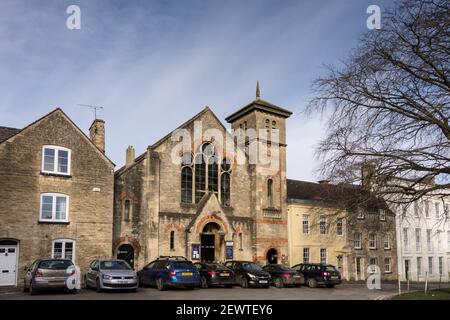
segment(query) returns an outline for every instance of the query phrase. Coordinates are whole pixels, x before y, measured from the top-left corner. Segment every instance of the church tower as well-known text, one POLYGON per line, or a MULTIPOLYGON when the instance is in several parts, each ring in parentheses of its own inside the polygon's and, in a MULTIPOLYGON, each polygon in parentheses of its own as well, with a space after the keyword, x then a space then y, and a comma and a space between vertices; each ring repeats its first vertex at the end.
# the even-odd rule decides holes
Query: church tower
POLYGON ((248 163, 247 164, 251 177, 251 209, 254 220, 253 239, 253 260, 263 263, 287 263, 288 242, 286 194, 286 130, 285 121, 293 113, 261 99, 259 81, 256 88, 256 99, 226 118, 227 122, 231 124, 233 131, 241 130, 246 133, 245 148, 248 163))

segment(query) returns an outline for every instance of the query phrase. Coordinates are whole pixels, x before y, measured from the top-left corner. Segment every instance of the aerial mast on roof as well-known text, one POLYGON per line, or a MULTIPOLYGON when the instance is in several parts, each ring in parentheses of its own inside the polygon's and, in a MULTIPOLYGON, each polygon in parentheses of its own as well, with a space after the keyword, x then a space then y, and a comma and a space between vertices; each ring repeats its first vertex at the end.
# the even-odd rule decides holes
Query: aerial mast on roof
POLYGON ((94 115, 96 121, 97 119, 97 110, 100 110, 104 108, 102 106, 98 106, 83 104, 76 104, 79 106, 86 107, 91 109, 94 110, 94 115))

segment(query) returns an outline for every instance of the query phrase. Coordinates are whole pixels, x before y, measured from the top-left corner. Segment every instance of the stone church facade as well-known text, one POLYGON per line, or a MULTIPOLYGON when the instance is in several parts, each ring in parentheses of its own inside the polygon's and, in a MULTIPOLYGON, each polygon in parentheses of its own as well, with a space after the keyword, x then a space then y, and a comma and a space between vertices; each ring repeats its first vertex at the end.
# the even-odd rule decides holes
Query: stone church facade
POLYGON ((264 263, 269 261, 281 263, 287 261, 288 245, 286 198, 286 137, 285 120, 290 116, 291 112, 260 99, 258 91, 256 99, 226 118, 234 132, 252 130, 267 133, 247 138, 240 146, 208 106, 174 131, 152 145, 141 156, 135 157, 133 146, 127 149, 125 166, 116 171, 114 193, 113 254, 129 261, 137 269, 161 255, 184 256, 194 261, 224 261, 233 259, 252 260, 264 263), (268 163, 251 162, 253 146, 264 147, 270 157, 277 135, 276 168, 272 168, 268 163), (179 147, 181 139, 174 139, 178 130, 195 137, 183 146, 190 146, 189 150, 179 147), (233 142, 231 150, 217 139, 216 135, 229 138, 233 142), (238 154, 242 154, 245 161, 237 161, 238 154), (173 161, 174 153, 180 158, 179 162, 173 161), (201 126, 200 135, 195 130, 201 126))

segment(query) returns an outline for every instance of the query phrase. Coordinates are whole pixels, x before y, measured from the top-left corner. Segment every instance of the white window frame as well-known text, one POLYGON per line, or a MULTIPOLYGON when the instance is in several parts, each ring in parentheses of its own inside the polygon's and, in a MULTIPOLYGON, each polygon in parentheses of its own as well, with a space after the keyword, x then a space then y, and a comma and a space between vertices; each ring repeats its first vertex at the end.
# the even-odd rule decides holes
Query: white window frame
POLYGON ((357 249, 361 249, 362 247, 362 233, 358 232, 356 234, 355 232, 353 236, 354 244, 354 248, 357 249), (356 235, 358 235, 358 239, 359 245, 356 245, 356 235))
POLYGON ((379 220, 382 221, 386 221, 386 211, 383 209, 379 209, 379 220))
POLYGON ((427 246, 427 250, 428 252, 432 252, 433 251, 432 242, 432 230, 430 229, 426 229, 426 234, 427 246))
POLYGON ((319 221, 319 234, 324 235, 326 235, 328 233, 327 222, 327 218, 324 216, 320 216, 319 221))
POLYGON ((327 264, 328 258, 328 252, 327 248, 320 248, 320 263, 323 264, 327 264), (323 255, 324 252, 324 257, 323 255))
POLYGON ((56 258, 54 256, 55 243, 59 243, 60 241, 63 245, 62 246, 62 258, 60 259, 66 259, 65 257, 66 243, 72 243, 72 259, 71 261, 75 263, 76 251, 76 241, 72 239, 62 238, 60 239, 54 239, 52 242, 52 251, 51 255, 52 259, 56 258))
POLYGON ((65 222, 69 222, 69 206, 70 200, 68 195, 60 193, 41 193, 40 198, 39 222, 52 222, 56 223, 60 222, 64 223, 65 222), (43 219, 42 217, 43 211, 42 213, 43 199, 44 196, 51 196, 52 198, 52 218, 50 219, 43 219), (64 197, 66 200, 66 206, 65 219, 56 219, 56 198, 59 197, 64 197))
POLYGON ((365 219, 365 212, 362 208, 358 208, 357 217, 357 219, 365 219))
POLYGON ((434 261, 432 260, 434 260, 432 256, 429 256, 428 259, 428 273, 429 275, 433 275, 433 265, 434 261))
POLYGON ((304 214, 302 217, 302 233, 307 235, 310 234, 309 217, 311 216, 304 214), (306 231, 308 232, 305 232, 305 228, 306 226, 306 231))
POLYGON ((403 245, 406 251, 407 250, 409 249, 409 229, 405 227, 403 229, 403 245))
POLYGON ((377 249, 377 234, 373 232, 371 232, 370 234, 369 232, 368 239, 368 245, 369 249, 377 249), (373 240, 371 240, 371 236, 373 236, 373 240), (373 242, 373 245, 371 245, 371 242, 373 242))
POLYGON ((53 145, 44 145, 42 148, 42 155, 41 172, 51 174, 70 176, 71 174, 71 150, 67 148, 53 145), (46 170, 44 168, 45 153, 45 149, 51 149, 55 150, 54 167, 54 171, 46 170), (67 173, 65 172, 59 172, 58 169, 58 165, 59 151, 67 151, 68 153, 68 169, 67 173))
POLYGON ((392 273, 392 259, 389 257, 385 257, 384 260, 384 273, 392 273), (389 261, 388 262, 388 263, 385 262, 389 261), (389 266, 388 267, 388 268, 385 267, 389 266))
POLYGON ((421 240, 422 242, 422 235, 421 237, 422 230, 420 228, 416 228, 415 231, 415 238, 416 248, 416 252, 422 252, 422 245, 421 240))
POLYGON ((310 248, 303 248, 303 263, 310 263, 310 248), (307 253, 307 259, 305 259, 305 253, 307 253))
POLYGON ((369 273, 374 274, 376 273, 376 269, 378 268, 376 268, 378 265, 378 258, 376 257, 369 257, 369 261, 370 271, 369 273), (370 263, 373 262, 370 260, 374 260, 374 263, 370 263))
POLYGON ((384 236, 383 241, 383 247, 386 251, 387 250, 391 249, 390 238, 390 236, 387 232, 384 236), (387 247, 386 245, 387 243, 387 247))

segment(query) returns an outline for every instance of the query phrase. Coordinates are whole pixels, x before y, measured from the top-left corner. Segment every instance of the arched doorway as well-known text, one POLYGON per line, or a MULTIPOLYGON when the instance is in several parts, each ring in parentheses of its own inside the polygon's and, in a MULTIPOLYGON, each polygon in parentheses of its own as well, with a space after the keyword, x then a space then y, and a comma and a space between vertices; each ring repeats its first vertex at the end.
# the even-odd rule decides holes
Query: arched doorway
POLYGON ((0 239, 0 286, 14 286, 17 284, 18 266, 18 259, 19 255, 18 253, 19 247, 19 241, 12 239, 0 239))
POLYGON ((267 255, 266 256, 268 264, 277 264, 278 262, 278 253, 276 249, 272 248, 267 251, 267 255))
POLYGON ((210 262, 220 260, 222 255, 221 249, 223 245, 223 236, 224 234, 221 228, 218 224, 214 222, 210 222, 204 226, 202 232, 200 236, 201 240, 201 246, 200 255, 201 261, 210 262))
POLYGON ((120 245, 117 251, 117 259, 119 259, 127 261, 134 270, 134 247, 130 244, 123 244, 121 245, 120 245))

